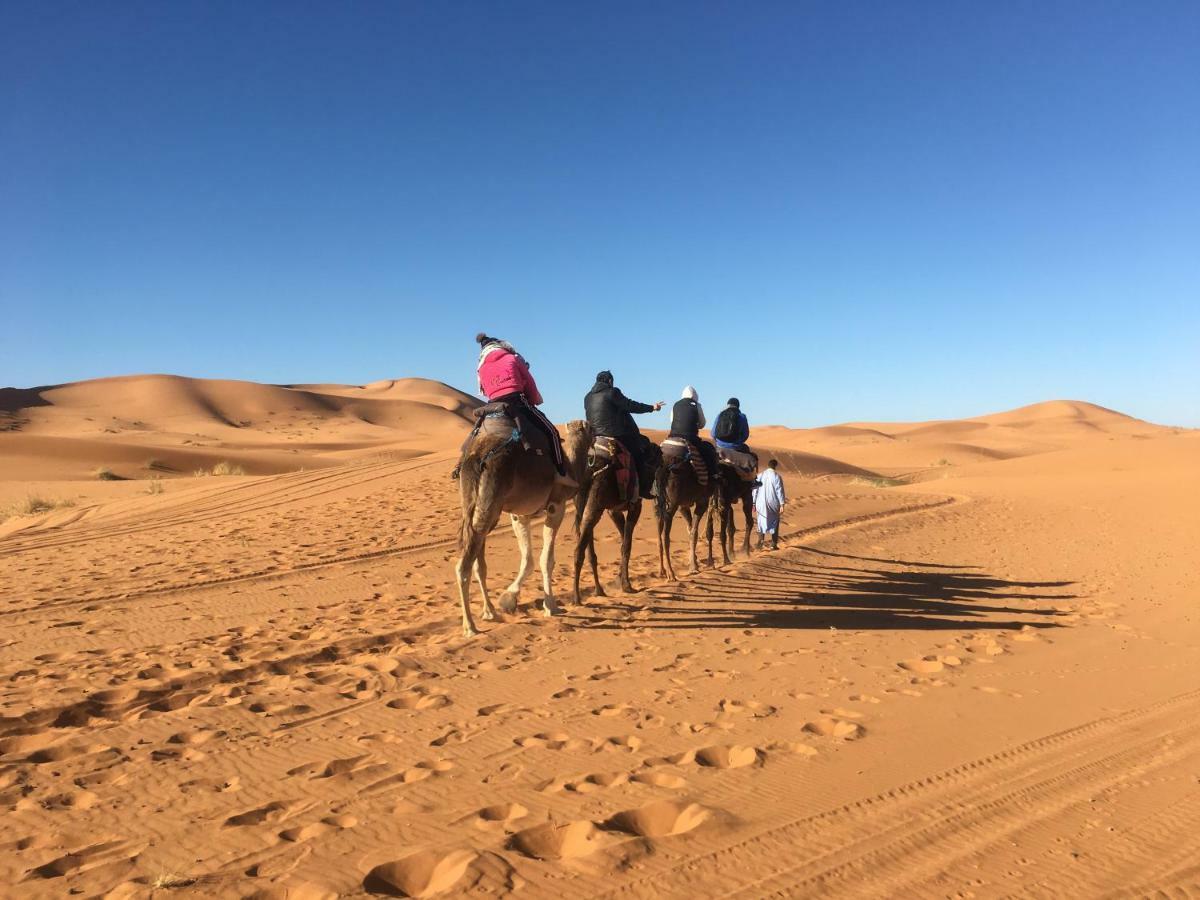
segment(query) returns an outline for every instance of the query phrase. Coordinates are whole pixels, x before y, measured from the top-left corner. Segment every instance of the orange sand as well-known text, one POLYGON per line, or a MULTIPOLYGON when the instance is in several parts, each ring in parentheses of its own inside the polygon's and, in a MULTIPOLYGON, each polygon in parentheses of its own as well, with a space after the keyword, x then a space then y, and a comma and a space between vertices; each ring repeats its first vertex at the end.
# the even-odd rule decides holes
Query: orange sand
MULTIPOLYGON (((640 594, 593 599, 552 621, 526 612, 538 595, 530 577, 520 613, 464 640, 451 584, 459 501, 449 475, 473 399, 443 385, 414 379, 358 387, 265 385, 140 375, 27 391, 0 390, 0 508, 32 495, 73 505, 0 521, 0 885, 4 896, 211 897, 520 896, 1071 896, 1200 890, 1200 624, 1196 548, 1200 525, 1200 437, 1078 402, 1054 402, 965 421, 756 430, 755 443, 779 457, 790 495, 782 549, 668 585, 658 578, 651 516, 643 517, 632 569, 640 594), (194 477, 226 461, 248 475, 194 477)), ((489 544, 492 579, 501 586, 516 568, 515 540, 501 527, 489 544)), ((565 533, 556 578, 564 595, 574 539, 565 533)), ((615 537, 601 525, 604 572, 615 576, 615 537)))

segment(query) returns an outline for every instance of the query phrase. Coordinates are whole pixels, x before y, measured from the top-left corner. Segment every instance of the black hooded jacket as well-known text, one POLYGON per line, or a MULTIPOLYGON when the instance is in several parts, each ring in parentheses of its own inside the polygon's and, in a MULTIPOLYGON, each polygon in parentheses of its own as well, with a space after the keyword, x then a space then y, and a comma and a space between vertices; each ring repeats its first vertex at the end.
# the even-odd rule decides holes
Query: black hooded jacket
POLYGON ((621 438, 640 434, 638 427, 632 418, 632 414, 654 412, 654 406, 631 400, 611 384, 598 380, 585 397, 584 404, 587 421, 596 435, 621 438))

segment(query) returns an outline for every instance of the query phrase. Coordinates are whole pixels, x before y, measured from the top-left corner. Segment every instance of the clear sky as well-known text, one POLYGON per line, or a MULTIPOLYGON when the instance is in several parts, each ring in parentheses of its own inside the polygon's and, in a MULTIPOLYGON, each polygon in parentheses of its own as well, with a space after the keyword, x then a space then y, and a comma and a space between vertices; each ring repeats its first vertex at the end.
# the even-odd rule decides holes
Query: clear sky
POLYGON ((575 418, 596 370, 609 367, 631 397, 672 400, 691 381, 711 411, 735 393, 754 422, 811 425, 858 419, 918 419, 979 414, 1050 398, 1086 399, 1168 424, 1200 425, 1200 6, 1184 2, 571 3, 567 2, 57 3, 0 2, 0 385, 32 386, 114 374, 161 372, 284 383, 426 376, 473 390, 476 330, 509 338, 531 360, 553 418, 575 418))

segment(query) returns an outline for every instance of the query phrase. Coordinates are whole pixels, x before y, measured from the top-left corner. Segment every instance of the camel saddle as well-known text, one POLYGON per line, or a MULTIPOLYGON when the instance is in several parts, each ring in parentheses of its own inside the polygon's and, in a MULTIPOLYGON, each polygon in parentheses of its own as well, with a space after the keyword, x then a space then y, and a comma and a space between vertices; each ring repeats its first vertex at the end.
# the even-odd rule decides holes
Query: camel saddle
POLYGON ((502 403, 489 403, 476 408, 473 413, 477 423, 468 438, 468 443, 479 433, 508 438, 511 443, 519 443, 526 449, 539 455, 552 456, 554 450, 550 445, 548 437, 521 405, 501 402, 502 403))
POLYGON ((698 447, 686 438, 675 436, 669 436, 661 445, 664 465, 670 470, 686 463, 690 464, 701 486, 707 486, 709 479, 708 467, 698 447))
POLYGON ((589 468, 593 470, 593 477, 611 466, 615 473, 622 501, 626 502, 639 496, 638 473, 631 454, 621 441, 615 438, 604 436, 596 436, 589 451, 589 468))
POLYGON ((720 462, 734 469, 743 481, 754 481, 757 475, 758 463, 757 455, 751 452, 743 452, 726 448, 718 447, 717 449, 720 462))

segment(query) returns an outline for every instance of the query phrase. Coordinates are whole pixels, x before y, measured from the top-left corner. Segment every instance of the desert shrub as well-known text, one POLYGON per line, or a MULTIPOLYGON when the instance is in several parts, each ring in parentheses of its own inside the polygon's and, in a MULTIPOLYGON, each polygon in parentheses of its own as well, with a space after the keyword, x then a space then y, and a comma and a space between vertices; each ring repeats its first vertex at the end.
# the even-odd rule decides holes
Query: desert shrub
POLYGON ((226 460, 214 465, 210 473, 215 476, 240 476, 246 474, 244 469, 239 465, 232 464, 226 460))
POLYGON ((37 495, 31 495, 0 509, 0 522, 9 518, 32 515, 60 508, 69 508, 75 506, 75 501, 67 498, 47 498, 37 495))
POLYGON ((121 480, 119 476, 114 473, 109 467, 100 467, 95 472, 95 476, 98 480, 107 481, 112 481, 121 480))
POLYGON ((900 479, 882 476, 869 476, 867 477, 860 477, 856 479, 858 483, 880 488, 899 486, 907 483, 900 479))
POLYGON ((157 476, 153 476, 149 481, 145 493, 154 495, 164 493, 164 486, 161 477, 157 476))

